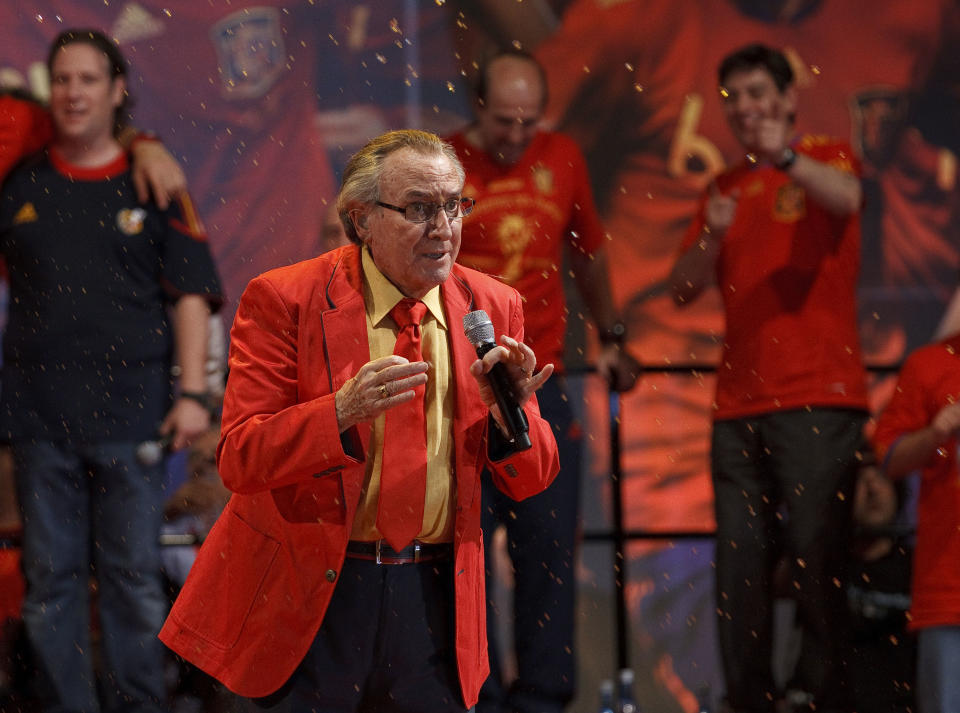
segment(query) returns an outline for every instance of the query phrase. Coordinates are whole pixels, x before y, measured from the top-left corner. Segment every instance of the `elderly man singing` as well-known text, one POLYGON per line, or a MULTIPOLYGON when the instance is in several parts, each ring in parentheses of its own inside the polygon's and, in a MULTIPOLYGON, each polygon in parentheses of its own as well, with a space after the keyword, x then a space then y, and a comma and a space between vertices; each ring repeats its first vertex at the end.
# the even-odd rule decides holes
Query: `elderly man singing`
POLYGON ((523 309, 517 291, 455 262, 460 244, 461 220, 474 203, 462 194, 465 173, 453 149, 432 134, 410 130, 391 132, 372 140, 348 162, 338 200, 339 215, 354 245, 257 277, 244 293, 232 330, 230 368, 218 461, 223 481, 236 493, 209 536, 160 636, 171 648, 264 709, 276 711, 464 711, 473 706, 488 670, 484 617, 484 583, 480 520, 480 472, 489 467, 497 487, 518 500, 543 491, 558 472, 557 449, 550 427, 541 417, 534 393, 552 374, 552 364, 535 373, 536 356, 523 342, 523 309), (501 338, 481 359, 460 326, 465 315, 483 309, 501 338), (497 364, 528 431, 529 445, 514 432, 487 376, 497 364))

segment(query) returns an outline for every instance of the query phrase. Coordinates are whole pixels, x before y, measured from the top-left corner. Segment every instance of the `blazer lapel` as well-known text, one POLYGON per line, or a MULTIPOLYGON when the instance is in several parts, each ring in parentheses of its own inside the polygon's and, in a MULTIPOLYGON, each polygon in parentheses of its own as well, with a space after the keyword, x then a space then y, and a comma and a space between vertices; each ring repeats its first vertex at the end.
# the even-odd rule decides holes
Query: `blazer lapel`
MULTIPOLYGON (((320 338, 310 347, 323 349, 323 359, 327 366, 328 384, 324 385, 324 393, 334 393, 365 364, 370 361, 370 356, 359 254, 359 249, 348 251, 333 270, 327 283, 317 287, 324 291, 323 299, 318 301, 326 306, 319 314, 320 338)), ((364 452, 369 444, 370 424, 362 423, 357 426, 364 452)))
POLYGON ((465 314, 474 309, 472 292, 467 284, 454 270, 441 288, 450 332, 451 362, 451 373, 454 380, 454 417, 453 421, 455 452, 454 468, 457 480, 457 500, 460 507, 468 510, 474 498, 479 495, 479 478, 474 477, 479 471, 483 446, 484 408, 478 397, 476 382, 469 372, 469 366, 477 357, 476 352, 463 333, 462 321, 465 314))
POLYGON ((317 286, 324 293, 319 303, 325 305, 319 316, 319 320, 324 360, 329 368, 329 388, 331 393, 335 392, 350 378, 354 376, 361 366, 370 360, 361 272, 358 249, 345 254, 333 270, 326 284, 317 286))

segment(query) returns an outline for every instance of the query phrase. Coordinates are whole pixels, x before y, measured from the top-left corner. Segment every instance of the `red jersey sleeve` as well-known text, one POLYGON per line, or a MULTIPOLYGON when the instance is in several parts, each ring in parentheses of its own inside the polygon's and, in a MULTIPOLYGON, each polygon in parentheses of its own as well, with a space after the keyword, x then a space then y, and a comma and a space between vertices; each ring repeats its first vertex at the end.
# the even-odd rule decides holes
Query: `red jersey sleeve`
POLYGON ((862 165, 850 146, 846 143, 826 136, 814 134, 808 134, 803 136, 797 141, 796 150, 814 159, 844 172, 853 174, 859 178, 862 174, 862 165))
POLYGON ((922 352, 918 352, 907 359, 901 370, 894 394, 879 418, 872 440, 879 462, 884 463, 892 446, 902 437, 927 426, 935 414, 931 412, 931 405, 924 373, 929 372, 929 368, 924 366, 922 352))
POLYGON ((588 170, 582 152, 571 139, 568 153, 575 182, 574 202, 570 225, 570 238, 573 245, 588 254, 595 252, 603 246, 605 231, 598 213, 590 183, 588 170))
POLYGON ((39 150, 48 143, 52 136, 52 129, 49 116, 43 107, 33 102, 10 95, 2 95, 0 99, 0 180, 6 177, 12 167, 24 157, 39 150))

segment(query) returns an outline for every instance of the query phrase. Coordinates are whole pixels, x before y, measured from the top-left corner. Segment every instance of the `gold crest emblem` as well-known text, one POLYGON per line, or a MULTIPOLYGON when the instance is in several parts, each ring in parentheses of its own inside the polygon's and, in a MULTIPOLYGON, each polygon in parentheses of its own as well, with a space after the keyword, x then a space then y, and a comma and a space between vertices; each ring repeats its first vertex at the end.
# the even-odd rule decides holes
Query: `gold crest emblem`
POLYGON ((805 199, 805 192, 801 187, 791 182, 785 184, 778 189, 773 208, 773 218, 779 222, 790 223, 799 221, 806 216, 805 199))
POLYGON ((506 262, 501 269, 500 278, 508 284, 514 284, 523 272, 523 261, 525 248, 534 235, 524 216, 517 214, 507 214, 498 224, 496 232, 496 238, 506 262))
POLYGON ((120 231, 129 236, 137 235, 142 232, 146 216, 146 211, 141 207, 123 209, 118 212, 116 218, 116 224, 120 231))
POLYGON ((533 176, 533 180, 534 184, 539 191, 544 194, 549 194, 553 192, 554 188, 554 176, 552 171, 542 166, 539 166, 534 169, 533 176))
POLYGON ((35 222, 39 219, 35 208, 32 202, 27 202, 18 210, 13 219, 13 225, 18 225, 30 222, 35 222))

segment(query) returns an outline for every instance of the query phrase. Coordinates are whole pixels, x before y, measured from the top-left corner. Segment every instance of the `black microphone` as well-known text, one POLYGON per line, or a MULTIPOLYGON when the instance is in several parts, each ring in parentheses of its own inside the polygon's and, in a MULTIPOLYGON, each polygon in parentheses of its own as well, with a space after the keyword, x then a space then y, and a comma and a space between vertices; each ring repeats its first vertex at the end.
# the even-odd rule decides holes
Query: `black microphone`
MULTIPOLYGON (((514 383, 504 363, 497 362, 486 375, 503 419, 509 438, 517 452, 533 447, 528 435, 528 425, 526 417, 518 403, 514 383)), ((467 313, 463 318, 463 324, 466 337, 475 348, 480 358, 496 346, 493 325, 484 309, 467 313)))

